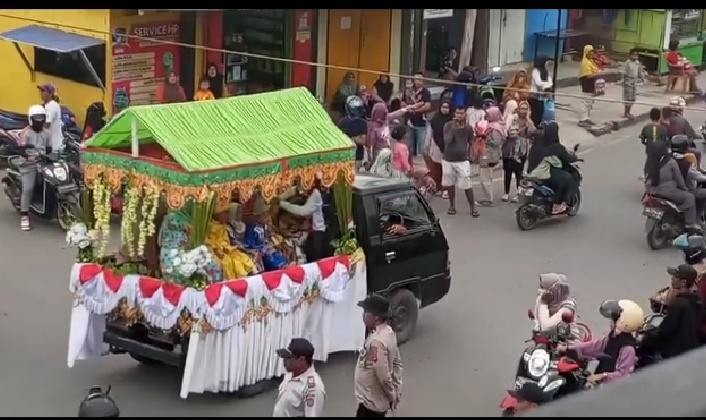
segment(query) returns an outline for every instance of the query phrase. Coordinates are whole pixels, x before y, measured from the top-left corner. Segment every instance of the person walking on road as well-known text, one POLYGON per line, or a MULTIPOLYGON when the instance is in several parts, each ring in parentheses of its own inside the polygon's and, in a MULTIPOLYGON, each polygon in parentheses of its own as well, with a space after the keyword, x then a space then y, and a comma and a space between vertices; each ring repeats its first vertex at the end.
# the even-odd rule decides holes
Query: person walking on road
POLYGON ((625 62, 623 70, 623 101, 625 102, 624 107, 624 118, 631 119, 635 117, 630 113, 636 98, 637 83, 644 81, 644 73, 642 65, 639 60, 637 50, 633 48, 630 51, 629 59, 625 62))
POLYGON ((514 203, 518 201, 517 194, 510 196, 510 190, 513 174, 515 178, 516 189, 519 189, 520 182, 522 178, 524 166, 529 146, 528 140, 519 136, 519 130, 517 126, 513 124, 508 130, 508 134, 502 145, 502 156, 504 179, 504 194, 501 199, 504 202, 510 201, 514 203))
POLYGON ((278 396, 274 406, 273 417, 321 417, 325 400, 325 389, 322 379, 315 370, 313 365, 314 347, 311 342, 303 338, 293 338, 287 348, 277 350, 278 356, 282 358, 287 371, 279 387, 278 396))
POLYGON ((474 137, 474 129, 468 125, 466 112, 466 108, 457 108, 454 112, 454 119, 446 123, 443 128, 444 148, 442 163, 442 187, 446 188, 448 192, 449 205, 448 214, 456 214, 456 187, 463 190, 470 206, 471 214, 474 218, 479 217, 474 198, 471 179, 471 165, 470 160, 476 159, 471 154, 471 147, 474 137))
POLYGON ((599 81, 596 77, 600 71, 594 60, 594 47, 591 45, 585 45, 583 51, 583 56, 579 65, 579 78, 581 85, 583 95, 584 93, 583 104, 584 108, 579 119, 578 125, 585 128, 594 125, 590 119, 593 107, 595 101, 594 96, 601 94, 605 84, 599 86, 599 81))
POLYGON ((402 379, 402 364, 395 331, 388 324, 390 308, 390 303, 388 299, 382 296, 373 294, 357 304, 363 308, 364 314, 363 319, 369 334, 361 351, 356 365, 354 377, 355 387, 355 396, 358 403, 356 417, 384 417, 388 411, 397 409, 400 402, 402 379))
POLYGON ((501 147, 507 136, 507 129, 503 115, 498 107, 491 107, 486 112, 486 116, 488 123, 488 127, 485 133, 476 133, 476 136, 483 136, 484 148, 479 159, 480 167, 480 171, 479 175, 480 179, 481 189, 484 198, 477 200, 480 205, 489 207, 494 205, 493 170, 501 160, 501 147))

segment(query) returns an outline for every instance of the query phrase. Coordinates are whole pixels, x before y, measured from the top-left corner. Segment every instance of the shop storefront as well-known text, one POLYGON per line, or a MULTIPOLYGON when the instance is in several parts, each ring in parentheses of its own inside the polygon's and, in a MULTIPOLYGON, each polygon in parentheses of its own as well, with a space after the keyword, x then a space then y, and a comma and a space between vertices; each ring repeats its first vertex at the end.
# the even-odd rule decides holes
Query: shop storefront
POLYGON ((703 61, 704 44, 703 39, 704 28, 703 9, 633 9, 627 10, 619 9, 611 22, 616 36, 611 44, 613 53, 626 55, 631 48, 637 48, 641 50, 643 61, 649 71, 654 71, 658 69, 662 73, 666 73, 667 69, 666 62, 663 58, 663 52, 667 50, 671 40, 679 40, 679 52, 693 63, 700 65, 703 61))
POLYGON ((2 9, 0 20, 0 53, 3 59, 0 69, 0 109, 26 114, 28 107, 40 101, 37 85, 50 82, 55 85, 62 102, 76 114, 79 122, 83 121, 87 106, 92 102, 109 100, 109 94, 106 88, 110 83, 109 71, 106 67, 106 49, 109 42, 109 9, 60 10, 56 9, 2 9), (63 30, 62 27, 85 28, 85 31, 63 30), (36 22, 55 23, 59 28, 52 28, 36 22))

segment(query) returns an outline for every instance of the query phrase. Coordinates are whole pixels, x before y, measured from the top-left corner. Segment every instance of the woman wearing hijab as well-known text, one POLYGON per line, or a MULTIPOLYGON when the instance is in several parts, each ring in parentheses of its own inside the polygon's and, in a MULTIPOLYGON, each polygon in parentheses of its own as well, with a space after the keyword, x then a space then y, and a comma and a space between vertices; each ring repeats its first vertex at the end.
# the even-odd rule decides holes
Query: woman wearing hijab
POLYGON ((684 215, 686 227, 690 229, 696 229, 699 227, 697 217, 695 196, 690 192, 680 169, 679 165, 676 160, 672 158, 672 152, 666 144, 661 142, 655 142, 649 147, 644 169, 647 178, 646 183, 647 188, 650 193, 667 199, 674 203, 684 215))
POLYGON ((409 162, 409 151, 404 141, 406 130, 406 126, 397 126, 392 129, 391 134, 391 138, 389 146, 381 149, 371 167, 370 172, 382 176, 394 178, 407 178, 413 168, 409 162))
POLYGON ((186 96, 184 90, 179 83, 179 77, 174 71, 170 71, 163 84, 158 87, 156 95, 159 102, 163 104, 185 102, 186 100, 186 96))
POLYGON ((429 160, 427 163, 427 167, 434 182, 439 186, 441 185, 442 171, 442 163, 444 148, 444 143, 443 128, 445 124, 453 119, 453 114, 451 111, 451 103, 447 100, 440 103, 439 111, 435 113, 430 122, 427 133, 426 144, 426 156, 429 156, 429 160))
POLYGON ((504 113, 503 117, 505 122, 506 127, 511 127, 514 123, 517 117, 518 101, 513 99, 509 99, 505 105, 504 113))
POLYGON ((542 133, 528 153, 528 166, 527 170, 530 175, 537 169, 546 158, 554 157, 560 162, 561 167, 555 166, 550 164, 549 177, 546 181, 547 185, 554 190, 557 197, 561 202, 554 205, 552 210, 553 214, 559 214, 564 213, 575 194, 576 182, 568 170, 571 163, 575 162, 577 158, 574 154, 570 154, 560 142, 559 135, 559 125, 555 122, 550 122, 544 126, 542 133))
POLYGON ((336 94, 334 96, 332 104, 332 109, 341 113, 341 115, 345 115, 345 105, 346 99, 350 96, 358 95, 359 87, 357 83, 355 73, 347 71, 338 87, 336 94))
POLYGON ((582 127, 587 127, 592 125, 590 119, 594 101, 593 97, 596 93, 596 76, 600 71, 598 66, 594 60, 594 47, 591 45, 585 45, 583 51, 583 55, 579 65, 579 73, 578 75, 584 97, 583 101, 584 109, 579 119, 578 125, 582 127))
POLYGON ((223 97, 224 83, 224 79, 222 75, 219 71, 215 63, 209 63, 205 74, 203 78, 208 80, 211 91, 216 100, 223 97))
POLYGON ((518 104, 517 112, 514 118, 514 123, 518 129, 518 135, 522 138, 527 139, 531 144, 533 141, 536 128, 530 116, 530 105, 528 101, 523 101, 518 104))
POLYGON ((507 103, 509 100, 524 101, 528 99, 530 93, 531 85, 528 79, 526 69, 523 68, 518 70, 512 79, 507 85, 503 95, 503 103, 507 103))
POLYGON ((532 93, 529 100, 529 103, 531 107, 531 117, 533 122, 536 127, 539 126, 542 120, 544 111, 544 100, 546 99, 545 90, 553 88, 553 83, 549 75, 547 64, 548 58, 545 56, 540 56, 535 59, 531 73, 531 79, 530 90, 532 93))
POLYGON ((391 102, 394 91, 394 83, 391 82, 388 75, 382 73, 378 78, 373 85, 372 96, 375 101, 380 102, 387 104, 391 102))
POLYGON ((381 149, 390 147, 390 135, 391 133, 390 122, 405 115, 407 108, 402 109, 391 113, 388 112, 386 103, 378 102, 373 105, 368 126, 367 143, 370 148, 371 161, 375 161, 381 149))
POLYGON ((493 180, 492 177, 493 170, 501 160, 502 155, 501 152, 502 145, 507 136, 507 128, 504 121, 503 114, 498 107, 493 106, 486 110, 486 118, 488 122, 488 127, 484 135, 484 150, 480 160, 480 183, 485 199, 478 199, 478 204, 485 206, 494 206, 493 180))
MULTIPOLYGON (((534 310, 537 329, 541 331, 548 331, 556 327, 563 322, 563 315, 570 315, 572 319, 576 319, 577 302, 571 295, 569 284, 565 275, 556 273, 545 273, 539 275, 539 287, 534 310)), ((578 326, 574 323, 571 326, 572 339, 577 340, 581 339, 578 326)))

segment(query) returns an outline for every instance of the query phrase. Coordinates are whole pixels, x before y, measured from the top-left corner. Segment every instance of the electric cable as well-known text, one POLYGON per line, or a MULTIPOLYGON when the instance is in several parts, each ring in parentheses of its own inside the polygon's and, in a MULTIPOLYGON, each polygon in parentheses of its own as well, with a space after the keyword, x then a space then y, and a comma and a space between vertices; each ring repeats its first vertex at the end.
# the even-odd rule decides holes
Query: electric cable
MULTIPOLYGON (((470 87, 485 87, 490 85, 452 81, 418 75, 406 75, 361 68, 335 65, 309 61, 285 58, 241 51, 210 47, 202 45, 185 43, 129 34, 116 34, 131 39, 182 47, 205 51, 240 55, 244 57, 263 59, 313 67, 370 74, 385 74, 391 77, 403 79, 418 78, 425 81, 445 85, 458 85, 470 87)), ((50 27, 65 29, 69 32, 76 34, 89 33, 113 36, 112 32, 52 22, 45 20, 6 15, 0 13, 0 17, 41 24, 50 27)), ((618 99, 605 98, 600 96, 588 97, 584 95, 561 92, 543 93, 558 98, 563 97, 584 100, 589 98, 596 102, 639 105, 662 108, 669 104, 639 101, 629 102, 618 99)), ((706 108, 686 107, 683 110, 705 112, 706 108)), ((493 89, 504 90, 508 87, 492 85, 493 89)), ((532 93, 524 90, 518 90, 527 93, 532 93)), ((681 96, 677 94, 673 96, 681 96)))

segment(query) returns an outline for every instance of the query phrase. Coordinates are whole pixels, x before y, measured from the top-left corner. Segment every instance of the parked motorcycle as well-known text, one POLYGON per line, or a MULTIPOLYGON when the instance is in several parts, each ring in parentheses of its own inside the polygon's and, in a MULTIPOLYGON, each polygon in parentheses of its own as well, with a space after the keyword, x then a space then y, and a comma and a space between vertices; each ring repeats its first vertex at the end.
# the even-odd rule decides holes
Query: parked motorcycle
MULTIPOLYGON (((578 163, 584 161, 580 159, 570 165, 570 173, 577 184, 576 192, 567 209, 564 213, 558 214, 553 214, 552 209, 556 201, 556 194, 554 190, 543 183, 543 181, 530 178, 526 178, 522 180, 518 189, 518 195, 520 198, 519 205, 515 212, 516 216, 516 221, 519 229, 524 231, 534 229, 539 221, 564 214, 572 217, 577 215, 580 207, 582 198, 580 186, 583 178, 578 163)), ((577 143, 572 150, 575 155, 578 150, 579 146, 577 143)))
MULTIPOLYGON (((533 337, 526 342, 530 343, 524 351, 519 361, 515 377, 514 389, 518 389, 528 381, 536 382, 543 390, 548 400, 553 400, 583 389, 585 385, 585 379, 588 375, 585 370, 585 365, 574 361, 579 358, 561 357, 557 352, 557 345, 570 339, 571 335, 570 325, 574 321, 573 316, 563 315, 561 323, 552 332, 533 330, 533 337)), ((517 400, 508 394, 501 402, 500 406, 503 410, 502 417, 514 416, 517 400)), ((578 323, 579 327, 583 330, 582 337, 584 341, 590 341, 591 337, 590 329, 584 324, 578 323)), ((531 321, 535 319, 534 312, 530 309, 527 314, 531 321)))
POLYGON ((1 181, 4 185, 4 191, 17 211, 20 212, 20 201, 22 189, 22 182, 20 172, 21 166, 34 161, 39 165, 37 183, 34 189, 34 195, 30 204, 30 212, 35 216, 48 220, 56 218, 62 229, 69 230, 80 214, 80 206, 79 187, 74 179, 70 174, 69 166, 61 157, 55 154, 51 154, 44 156, 40 155, 33 149, 27 149, 23 155, 13 156, 8 159, 9 166, 6 175, 1 181))
MULTIPOLYGON (((493 67, 489 74, 478 77, 476 82, 479 86, 468 88, 477 90, 479 96, 484 102, 491 101, 496 105, 500 104, 502 107, 502 99, 503 89, 505 85, 502 81, 502 77, 497 74, 501 69, 500 67, 493 67)), ((452 88, 446 88, 440 96, 440 101, 452 99, 453 93, 452 88)))

